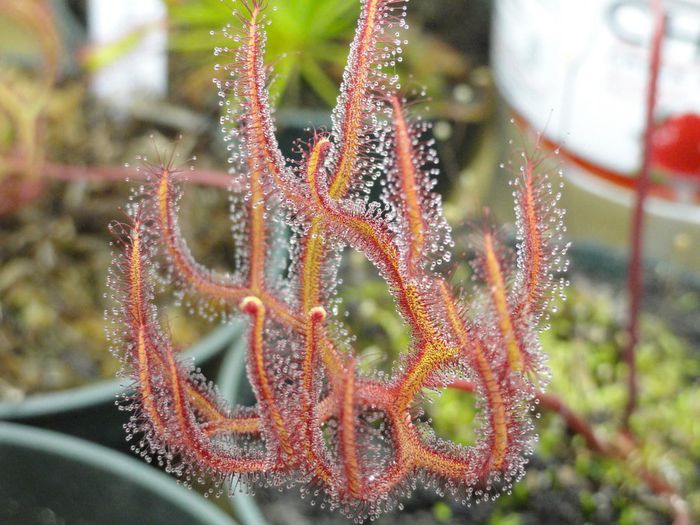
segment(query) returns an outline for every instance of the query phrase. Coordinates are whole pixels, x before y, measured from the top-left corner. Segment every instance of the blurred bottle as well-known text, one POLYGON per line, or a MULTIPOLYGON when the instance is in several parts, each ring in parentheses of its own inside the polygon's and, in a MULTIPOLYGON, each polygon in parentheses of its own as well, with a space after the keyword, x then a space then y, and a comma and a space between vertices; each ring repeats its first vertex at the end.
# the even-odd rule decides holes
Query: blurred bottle
MULTIPOLYGON (((648 0, 589 0, 581 3, 564 0, 496 0, 493 23, 492 62, 496 83, 504 99, 508 115, 527 130, 542 133, 547 147, 560 150, 568 183, 562 204, 568 209, 567 223, 572 240, 601 242, 612 246, 626 246, 635 179, 641 163, 652 22, 648 0)), ((647 204, 646 255, 700 271, 700 1, 666 0, 667 28, 664 42, 655 120, 651 196, 647 204)))

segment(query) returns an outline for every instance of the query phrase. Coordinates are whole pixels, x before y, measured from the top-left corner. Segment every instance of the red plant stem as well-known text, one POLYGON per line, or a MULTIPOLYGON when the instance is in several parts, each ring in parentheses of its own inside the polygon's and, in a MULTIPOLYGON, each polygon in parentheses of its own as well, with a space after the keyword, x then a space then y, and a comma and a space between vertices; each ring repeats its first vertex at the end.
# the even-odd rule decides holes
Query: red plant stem
MULTIPOLYGON (((623 432, 619 433, 615 439, 605 440, 598 436, 591 424, 567 405, 565 401, 555 394, 541 392, 537 392, 535 397, 540 407, 556 413, 561 416, 569 429, 582 437, 591 450, 599 454, 631 465, 628 460, 633 452, 637 449, 637 445, 623 432)), ((632 467, 642 480, 652 492, 667 499, 670 508, 674 515, 673 525, 691 525, 690 513, 686 502, 670 484, 660 475, 648 469, 642 465, 632 467)), ((454 380, 447 387, 470 393, 475 392, 475 385, 468 380, 454 380)))
MULTIPOLYGON (((44 162, 37 173, 47 178, 64 181, 77 181, 81 180, 98 181, 112 181, 123 182, 128 179, 135 180, 144 179, 150 174, 150 170, 146 169, 138 170, 132 167, 103 165, 99 166, 85 166, 67 165, 49 162, 44 162)), ((232 186, 233 177, 226 172, 218 170, 197 170, 192 172, 188 171, 173 172, 174 178, 181 180, 187 179, 191 183, 207 186, 222 188, 228 188, 232 186)), ((12 158, 7 160, 10 171, 23 170, 26 166, 26 162, 18 158, 12 158)))
POLYGON ((632 219, 631 250, 628 273, 629 313, 628 340, 623 353, 623 357, 628 367, 627 385, 628 397, 622 421, 622 427, 625 432, 630 433, 629 425, 631 416, 637 406, 638 388, 635 351, 639 336, 639 320, 642 297, 642 264, 644 221, 644 208, 650 185, 650 175, 653 122, 657 96, 658 80, 661 62, 661 50, 665 27, 665 18, 661 0, 651 0, 654 25, 651 44, 647 93, 642 165, 636 180, 636 200, 632 219))
MULTIPOLYGON (((554 394, 538 392, 536 398, 541 406, 559 414, 570 429, 583 437, 591 450, 603 454, 609 453, 608 445, 599 438, 592 427, 585 419, 578 415, 560 398, 554 394)), ((465 380, 454 380, 447 386, 454 389, 466 392, 474 392, 475 385, 469 381, 465 380)))
POLYGON ((591 450, 603 454, 607 453, 608 446, 596 434, 594 430, 591 426, 585 419, 574 412, 561 398, 554 394, 541 392, 537 394, 537 398, 541 406, 557 413, 562 417, 569 428, 583 437, 591 450))

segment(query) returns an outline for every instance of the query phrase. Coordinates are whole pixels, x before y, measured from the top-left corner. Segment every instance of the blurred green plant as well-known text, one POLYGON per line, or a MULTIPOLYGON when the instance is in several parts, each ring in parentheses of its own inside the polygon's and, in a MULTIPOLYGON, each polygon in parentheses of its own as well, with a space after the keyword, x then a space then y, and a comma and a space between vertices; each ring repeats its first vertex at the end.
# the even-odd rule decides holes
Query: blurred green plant
MULTIPOLYGON (((549 349, 551 367, 554 371, 551 388, 563 398, 569 407, 593 423, 600 436, 628 452, 627 460, 622 466, 619 461, 602 460, 581 447, 576 448, 576 470, 610 486, 622 486, 634 491, 640 488, 639 468, 661 471, 670 483, 682 488, 693 516, 700 517, 700 419, 700 361, 690 342, 677 335, 671 327, 655 315, 643 314, 637 356, 639 383, 639 404, 630 421, 635 443, 626 443, 624 437, 617 434, 627 398, 624 380, 628 371, 620 358, 620 349, 628 338, 619 300, 615 300, 611 292, 588 283, 585 287, 572 288, 569 302, 562 304, 562 311, 554 318, 551 332, 543 335, 543 345, 549 349)), ((641 512, 640 502, 629 501, 624 506, 629 512, 641 512)))
MULTIPOLYGON (((337 79, 342 73, 347 53, 347 42, 351 39, 359 11, 359 2, 349 2, 345 0, 327 0, 320 3, 316 0, 286 0, 282 2, 276 2, 269 16, 272 22, 268 28, 267 56, 274 66, 276 76, 271 89, 273 97, 278 98, 282 95, 290 104, 299 105, 303 100, 303 94, 306 87, 310 88, 316 97, 328 105, 335 105, 337 94, 337 79)), ((198 91, 201 82, 210 82, 212 68, 217 60, 210 51, 215 46, 227 46, 231 43, 221 32, 222 28, 232 22, 231 11, 238 6, 234 2, 215 0, 166 0, 172 31, 170 40, 173 51, 188 57, 197 66, 184 81, 198 91)), ((235 33, 239 28, 235 27, 230 30, 235 33)))
MULTIPOLYGON (((270 89, 275 104, 296 107, 334 106, 338 95, 337 87, 347 58, 348 44, 352 37, 360 5, 359 1, 337 0, 287 0, 274 3, 269 13, 271 23, 268 28, 266 60, 274 69, 275 77, 270 89)), ((412 23, 405 37, 415 45, 405 47, 402 64, 396 64, 402 77, 408 81, 405 91, 427 89, 434 97, 430 114, 463 121, 480 121, 489 112, 491 83, 482 69, 472 71, 468 58, 437 37, 424 31, 419 23, 412 23)), ((199 98, 211 81, 213 69, 218 60, 210 53, 213 46, 226 46, 230 43, 222 33, 222 28, 231 23, 231 11, 240 6, 229 0, 165 0, 169 15, 171 49, 185 60, 174 87, 180 90, 191 100, 199 98)))
POLYGON ((42 138, 42 118, 56 81, 61 44, 48 4, 43 0, 28 0, 21 2, 14 0, 0 0, 0 214, 9 213, 26 201, 34 198, 41 193, 42 184, 38 179, 38 172, 44 155, 42 138))

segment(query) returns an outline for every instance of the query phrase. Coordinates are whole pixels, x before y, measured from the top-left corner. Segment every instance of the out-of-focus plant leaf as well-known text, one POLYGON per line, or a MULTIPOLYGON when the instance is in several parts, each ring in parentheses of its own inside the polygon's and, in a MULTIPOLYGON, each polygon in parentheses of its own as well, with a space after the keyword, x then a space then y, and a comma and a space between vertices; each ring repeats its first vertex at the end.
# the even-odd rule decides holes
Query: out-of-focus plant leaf
POLYGON ((134 49, 149 31, 153 29, 153 24, 147 24, 132 31, 110 43, 93 46, 86 51, 82 57, 83 66, 89 71, 93 72, 105 67, 114 62, 134 49))
MULTIPOLYGON (((335 105, 342 73, 359 8, 359 2, 343 0, 274 0, 268 13, 266 62, 274 67, 274 80, 270 87, 273 101, 298 107, 321 102, 329 106, 335 105)), ((452 86, 471 84, 471 64, 465 55, 437 37, 425 32, 419 23, 412 23, 403 36, 413 44, 406 47, 403 58, 396 68, 407 81, 402 91, 409 93, 426 88, 432 99, 431 114, 439 117, 467 121, 482 121, 489 104, 490 83, 485 86, 478 83, 472 86, 473 97, 468 101, 453 100, 452 86)), ((215 47, 233 47, 220 30, 231 23, 231 33, 235 33, 240 22, 230 14, 237 7, 235 3, 216 0, 166 0, 171 28, 170 47, 188 62, 187 70, 180 71, 174 85, 192 97, 200 97, 204 86, 210 83, 214 64, 232 59, 232 57, 214 57, 211 50, 215 47)))
MULTIPOLYGON (((299 104, 301 96, 301 86, 309 87, 319 99, 328 104, 334 104, 337 94, 337 86, 347 54, 347 43, 352 37, 355 19, 359 10, 359 3, 342 0, 328 0, 321 3, 315 0, 286 0, 282 2, 276 2, 268 14, 271 23, 268 27, 267 60, 275 66, 275 80, 272 86, 272 95, 279 100, 294 96, 292 103, 299 104)), ((230 15, 235 5, 215 0, 166 0, 172 29, 170 43, 173 51, 186 55, 195 64, 207 63, 211 66, 223 58, 212 56, 211 49, 216 46, 225 47, 232 43, 222 34, 221 29, 227 24, 240 23, 230 15)), ((185 82, 199 82, 199 77, 191 76, 185 82)))

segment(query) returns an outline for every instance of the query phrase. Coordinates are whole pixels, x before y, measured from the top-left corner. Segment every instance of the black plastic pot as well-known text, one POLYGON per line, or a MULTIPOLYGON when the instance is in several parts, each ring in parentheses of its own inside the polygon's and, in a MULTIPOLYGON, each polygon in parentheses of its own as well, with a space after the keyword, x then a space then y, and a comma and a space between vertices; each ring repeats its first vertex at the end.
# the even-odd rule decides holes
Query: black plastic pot
MULTIPOLYGON (((74 389, 31 396, 19 402, 0 402, 0 420, 13 421, 62 432, 115 448, 125 448, 123 425, 128 418, 127 414, 118 410, 114 405, 116 399, 123 388, 121 379, 113 379, 74 389)), ((186 351, 184 355, 193 359, 198 366, 206 366, 240 334, 240 325, 234 324, 219 328, 186 351)))
POLYGON ((231 518, 195 492, 187 490, 163 473, 131 457, 88 442, 49 431, 8 423, 0 423, 0 522, 4 525, 93 525, 159 524, 178 525, 236 525, 231 518))

